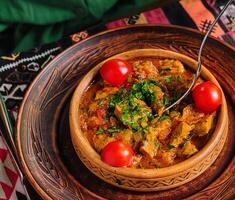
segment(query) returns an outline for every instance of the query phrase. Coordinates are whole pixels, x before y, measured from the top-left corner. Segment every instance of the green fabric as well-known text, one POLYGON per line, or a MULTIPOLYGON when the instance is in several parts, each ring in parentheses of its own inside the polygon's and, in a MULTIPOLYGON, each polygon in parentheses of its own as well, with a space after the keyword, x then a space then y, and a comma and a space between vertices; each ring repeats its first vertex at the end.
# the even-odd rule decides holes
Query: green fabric
MULTIPOLYGON (((13 52, 23 51, 39 45, 52 42, 78 31, 99 23, 103 23, 111 20, 127 16, 132 15, 147 9, 157 7, 157 0, 0 0, 0 55, 3 55, 15 51, 13 52)), ((161 0, 158 2, 165 1, 166 0, 161 0)))

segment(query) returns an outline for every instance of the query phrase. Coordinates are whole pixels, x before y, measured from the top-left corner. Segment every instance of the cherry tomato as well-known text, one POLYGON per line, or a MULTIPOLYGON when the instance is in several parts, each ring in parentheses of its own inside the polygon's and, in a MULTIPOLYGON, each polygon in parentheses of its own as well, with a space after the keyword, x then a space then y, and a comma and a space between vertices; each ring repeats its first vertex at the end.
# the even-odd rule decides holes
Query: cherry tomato
POLYGON ((222 101, 222 93, 218 86, 213 83, 209 81, 208 81, 197 85, 194 89, 193 88, 192 94, 195 104, 196 108, 200 111, 204 112, 205 113, 210 113, 217 110, 217 109, 220 105, 222 101))
POLYGON ((109 83, 114 86, 119 86, 121 85, 127 80, 128 76, 132 71, 132 67, 127 61, 119 59, 113 59, 109 60, 103 64, 100 70, 100 73, 103 79, 109 83))
POLYGON ((101 160, 106 163, 114 167, 122 167, 131 165, 133 160, 134 152, 132 148, 129 144, 117 140, 109 143, 104 147, 101 153, 101 160))

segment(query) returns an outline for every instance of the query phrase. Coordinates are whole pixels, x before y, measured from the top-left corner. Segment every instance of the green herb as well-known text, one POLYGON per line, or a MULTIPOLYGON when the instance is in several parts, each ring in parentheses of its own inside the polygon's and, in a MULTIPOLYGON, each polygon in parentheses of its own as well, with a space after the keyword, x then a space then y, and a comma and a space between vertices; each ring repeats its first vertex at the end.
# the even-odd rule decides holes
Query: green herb
POLYGON ((148 131, 150 129, 147 127, 141 127, 138 123, 131 121, 134 123, 131 123, 131 127, 133 131, 133 132, 137 132, 144 133, 148 131))
POLYGON ((143 116, 142 118, 139 118, 138 121, 140 123, 145 121, 146 120, 143 116))
POLYGON ((150 120, 153 120, 154 119, 154 115, 148 110, 146 108, 145 112, 147 116, 150 120))
POLYGON ((122 121, 124 125, 128 125, 130 120, 130 118, 128 112, 122 112, 121 118, 121 122, 122 121))
POLYGON ((143 100, 144 98, 143 94, 141 92, 137 92, 136 94, 135 92, 135 97, 138 99, 143 100))
POLYGON ((149 127, 144 127, 143 129, 142 127, 142 132, 146 133, 149 129, 149 127))
POLYGON ((166 145, 168 149, 174 149, 175 147, 175 146, 171 144, 168 144, 166 145))
POLYGON ((102 134, 104 133, 104 129, 100 128, 99 127, 96 131, 96 133, 97 135, 102 134))
POLYGON ((180 92, 176 92, 173 96, 173 100, 176 101, 182 96, 182 93, 180 92))
POLYGON ((133 108, 132 113, 133 115, 137 115, 140 114, 141 110, 141 109, 140 105, 137 105, 133 108))
POLYGON ((113 126, 113 127, 107 129, 106 131, 109 133, 119 132, 123 130, 123 129, 117 126, 113 126))
POLYGON ((180 148, 182 148, 193 138, 194 134, 192 133, 190 134, 189 134, 187 138, 183 140, 184 141, 180 144, 179 145, 180 148))
POLYGON ((145 80, 142 82, 138 81, 133 84, 131 90, 131 94, 138 99, 143 100, 149 105, 155 101, 156 97, 156 96, 152 90, 151 89, 152 86, 157 85, 157 82, 153 80, 145 80))
POLYGON ((132 77, 133 76, 129 75, 127 81, 128 83, 132 82, 132 77))
POLYGON ((162 69, 160 70, 160 74, 165 74, 163 73, 168 72, 172 70, 169 68, 165 68, 167 69, 162 69))
POLYGON ((167 83, 172 82, 173 78, 173 76, 171 75, 167 76, 165 76, 164 79, 167 83))
POLYGON ((169 115, 164 114, 162 115, 158 118, 158 122, 159 120, 160 122, 166 119, 170 119, 169 115))
POLYGON ((152 90, 151 92, 151 87, 156 85, 156 81, 150 80, 146 80, 146 82, 145 80, 141 89, 142 92, 145 97, 145 102, 146 100, 147 104, 151 104, 152 103, 156 100, 156 96, 152 90))
POLYGON ((104 104, 105 100, 103 99, 97 103, 99 104, 97 105, 102 106, 104 104))
POLYGON ((131 91, 132 93, 136 93, 136 92, 140 91, 142 86, 140 82, 135 82, 132 86, 131 91))
POLYGON ((147 131, 147 129, 141 125, 141 124, 149 119, 151 120, 154 118, 151 112, 146 108, 142 108, 133 98, 133 102, 131 104, 127 99, 120 104, 119 105, 122 109, 121 108, 122 112, 120 118, 120 119, 124 125, 129 127, 135 132, 143 132, 147 131), (145 113, 144 117, 143 114, 143 113, 145 113))
POLYGON ((136 106, 137 105, 133 95, 131 94, 130 94, 125 98, 127 99, 123 101, 126 101, 126 109, 133 109, 133 111, 136 106))
POLYGON ((134 122, 134 123, 131 124, 132 130, 135 132, 143 132, 143 128, 140 126, 139 125, 139 124, 134 122))
POLYGON ((183 82, 183 77, 181 75, 177 75, 176 78, 177 81, 179 82, 183 82))
POLYGON ((157 150, 160 146, 160 142, 157 140, 156 139, 155 146, 157 150))
POLYGON ((154 119, 154 117, 150 110, 143 106, 139 103, 138 99, 143 101, 150 105, 154 102, 156 98, 156 94, 154 93, 153 88, 154 86, 155 88, 158 83, 156 81, 152 80, 142 80, 138 81, 133 84, 129 93, 123 89, 111 96, 111 100, 109 105, 110 113, 113 113, 117 104, 120 111, 118 112, 122 112, 117 117, 121 120, 124 125, 129 127, 130 128, 134 131, 142 132, 146 132, 148 130, 144 127, 142 127, 143 123, 143 122, 154 119))
POLYGON ((170 105, 170 101, 168 96, 164 96, 164 97, 161 101, 162 105, 166 106, 170 105))
POLYGON ((111 101, 108 107, 112 112, 115 108, 116 104, 122 101, 122 97, 127 93, 127 90, 125 88, 121 88, 119 91, 110 97, 111 99, 111 101))

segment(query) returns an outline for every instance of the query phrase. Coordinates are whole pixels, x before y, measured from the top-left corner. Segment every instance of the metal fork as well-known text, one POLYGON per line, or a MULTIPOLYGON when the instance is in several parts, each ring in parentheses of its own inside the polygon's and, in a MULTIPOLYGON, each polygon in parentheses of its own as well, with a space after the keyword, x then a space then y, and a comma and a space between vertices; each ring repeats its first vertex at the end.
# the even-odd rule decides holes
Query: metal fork
POLYGON ((229 0, 221 11, 213 22, 210 26, 205 35, 200 46, 198 56, 198 62, 196 72, 195 72, 193 80, 191 84, 185 93, 176 101, 165 109, 164 112, 168 111, 170 109, 181 102, 185 97, 189 94, 193 87, 196 82, 196 81, 199 76, 201 71, 202 55, 202 51, 206 41, 213 28, 220 18, 225 11, 228 7, 233 1, 234 0, 229 0))

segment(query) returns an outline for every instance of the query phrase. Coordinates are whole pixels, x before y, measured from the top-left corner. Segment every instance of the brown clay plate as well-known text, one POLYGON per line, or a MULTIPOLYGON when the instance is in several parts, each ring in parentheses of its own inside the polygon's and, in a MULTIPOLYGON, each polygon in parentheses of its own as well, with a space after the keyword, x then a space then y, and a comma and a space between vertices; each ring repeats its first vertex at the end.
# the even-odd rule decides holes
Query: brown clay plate
POLYGON ((117 188, 104 182, 92 174, 81 162, 76 155, 72 145, 69 132, 68 117, 68 109, 71 95, 81 76, 94 66, 111 56, 129 50, 145 48, 157 48, 166 49, 182 53, 196 59, 199 46, 202 39, 203 35, 198 32, 193 30, 175 26, 169 26, 137 25, 104 32, 89 38, 73 46, 55 58, 37 77, 33 82, 26 94, 20 110, 17 126, 17 136, 16 141, 21 164, 25 174, 38 193, 45 199, 54 199, 58 200, 77 199, 85 200, 90 199, 178 199, 186 198, 191 199, 202 199, 206 198, 221 199, 221 198, 228 199, 234 197, 235 193, 235 159, 234 155, 235 149, 235 123, 234 125, 235 115, 234 105, 235 99, 235 70, 234 66, 235 60, 235 49, 213 38, 209 39, 203 51, 203 63, 215 76, 220 83, 226 93, 229 113, 229 128, 228 137, 224 147, 218 158, 212 166, 204 173, 192 181, 184 185, 177 188, 159 192, 144 193, 129 191, 117 188))

